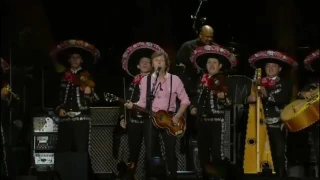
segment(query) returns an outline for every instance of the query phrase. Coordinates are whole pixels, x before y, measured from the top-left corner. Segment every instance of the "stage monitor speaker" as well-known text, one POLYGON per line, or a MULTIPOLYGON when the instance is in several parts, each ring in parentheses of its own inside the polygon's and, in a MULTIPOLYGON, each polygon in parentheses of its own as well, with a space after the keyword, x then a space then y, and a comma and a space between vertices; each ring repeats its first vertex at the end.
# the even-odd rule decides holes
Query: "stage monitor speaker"
POLYGON ((74 179, 79 180, 88 180, 89 174, 89 166, 88 168, 89 162, 88 155, 86 152, 82 153, 68 152, 66 153, 55 153, 55 170, 57 174, 61 179, 62 180, 70 180, 74 179))

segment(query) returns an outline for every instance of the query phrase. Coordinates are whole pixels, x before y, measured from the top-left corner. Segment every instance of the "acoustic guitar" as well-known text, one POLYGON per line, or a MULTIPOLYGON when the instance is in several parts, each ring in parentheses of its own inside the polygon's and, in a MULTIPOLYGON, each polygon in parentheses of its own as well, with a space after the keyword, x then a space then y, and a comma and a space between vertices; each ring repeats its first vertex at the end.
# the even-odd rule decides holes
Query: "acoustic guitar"
POLYGON ((282 112, 281 113, 281 119, 284 123, 287 128, 290 132, 295 132, 300 131, 310 126, 318 121, 319 121, 319 88, 318 88, 312 91, 313 95, 311 99, 299 99, 292 102, 284 108, 282 112))
MULTIPOLYGON (((134 104, 133 109, 147 114, 150 116, 154 126, 161 129, 165 129, 169 135, 176 136, 180 136, 184 134, 186 127, 186 121, 184 117, 183 116, 178 119, 178 123, 173 125, 172 120, 172 119, 174 115, 162 110, 157 112, 149 111, 144 108, 138 106, 134 104)), ((115 101, 121 102, 122 104, 126 103, 126 101, 114 95, 109 93, 105 93, 104 96, 106 101, 110 102, 115 101)))

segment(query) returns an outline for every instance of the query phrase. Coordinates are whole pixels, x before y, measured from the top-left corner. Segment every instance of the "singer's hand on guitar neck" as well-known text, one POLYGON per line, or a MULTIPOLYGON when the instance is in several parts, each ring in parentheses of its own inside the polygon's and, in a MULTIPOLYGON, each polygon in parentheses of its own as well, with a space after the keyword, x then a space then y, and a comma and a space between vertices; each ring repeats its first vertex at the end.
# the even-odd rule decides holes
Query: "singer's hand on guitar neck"
POLYGON ((126 101, 128 102, 123 105, 128 109, 132 109, 133 107, 133 103, 130 101, 126 101))

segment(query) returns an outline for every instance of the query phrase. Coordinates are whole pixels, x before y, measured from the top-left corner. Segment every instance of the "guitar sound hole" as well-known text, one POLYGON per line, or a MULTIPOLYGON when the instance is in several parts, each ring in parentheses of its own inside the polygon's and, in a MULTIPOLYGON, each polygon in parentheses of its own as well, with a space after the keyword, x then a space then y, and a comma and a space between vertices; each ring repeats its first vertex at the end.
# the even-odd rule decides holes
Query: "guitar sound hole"
POLYGON ((162 121, 163 121, 163 116, 159 116, 159 120, 162 121))
POLYGON ((254 145, 255 144, 255 140, 253 139, 249 139, 248 142, 250 145, 254 145))

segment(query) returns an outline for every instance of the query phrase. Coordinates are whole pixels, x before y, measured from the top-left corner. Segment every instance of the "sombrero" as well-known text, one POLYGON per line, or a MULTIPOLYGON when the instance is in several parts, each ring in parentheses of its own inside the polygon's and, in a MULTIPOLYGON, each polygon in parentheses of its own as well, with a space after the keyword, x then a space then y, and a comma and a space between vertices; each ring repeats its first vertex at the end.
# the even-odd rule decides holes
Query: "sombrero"
POLYGON ((293 58, 282 52, 275 51, 271 50, 264 50, 266 51, 261 51, 254 54, 250 57, 248 61, 251 67, 256 68, 263 68, 266 63, 271 63, 271 62, 279 64, 281 67, 286 68, 296 68, 298 65, 296 61, 293 58))
POLYGON ((82 57, 85 63, 89 61, 90 62, 94 64, 98 61, 100 57, 100 53, 98 49, 94 46, 82 40, 66 40, 56 45, 50 52, 50 56, 55 60, 59 62, 64 65, 67 65, 70 54, 75 53, 79 53, 82 57))
POLYGON ((10 69, 10 65, 2 58, 1 59, 1 68, 3 72, 4 72, 9 69, 10 69))
POLYGON ((235 56, 228 50, 218 45, 205 45, 207 46, 202 46, 195 49, 191 55, 190 61, 191 59, 191 61, 197 69, 203 70, 206 69, 206 65, 208 58, 217 58, 222 65, 222 69, 224 70, 232 68, 236 66, 238 62, 235 56))
POLYGON ((127 48, 123 55, 122 56, 122 67, 130 76, 134 76, 138 74, 139 74, 139 70, 137 68, 138 63, 141 58, 146 57, 151 58, 151 56, 154 52, 159 51, 164 51, 159 45, 149 42, 139 42, 135 44, 134 44, 127 48))
POLYGON ((320 67, 320 49, 318 49, 314 51, 305 58, 304 63, 306 69, 313 72, 319 72, 320 70, 319 65, 320 67))

